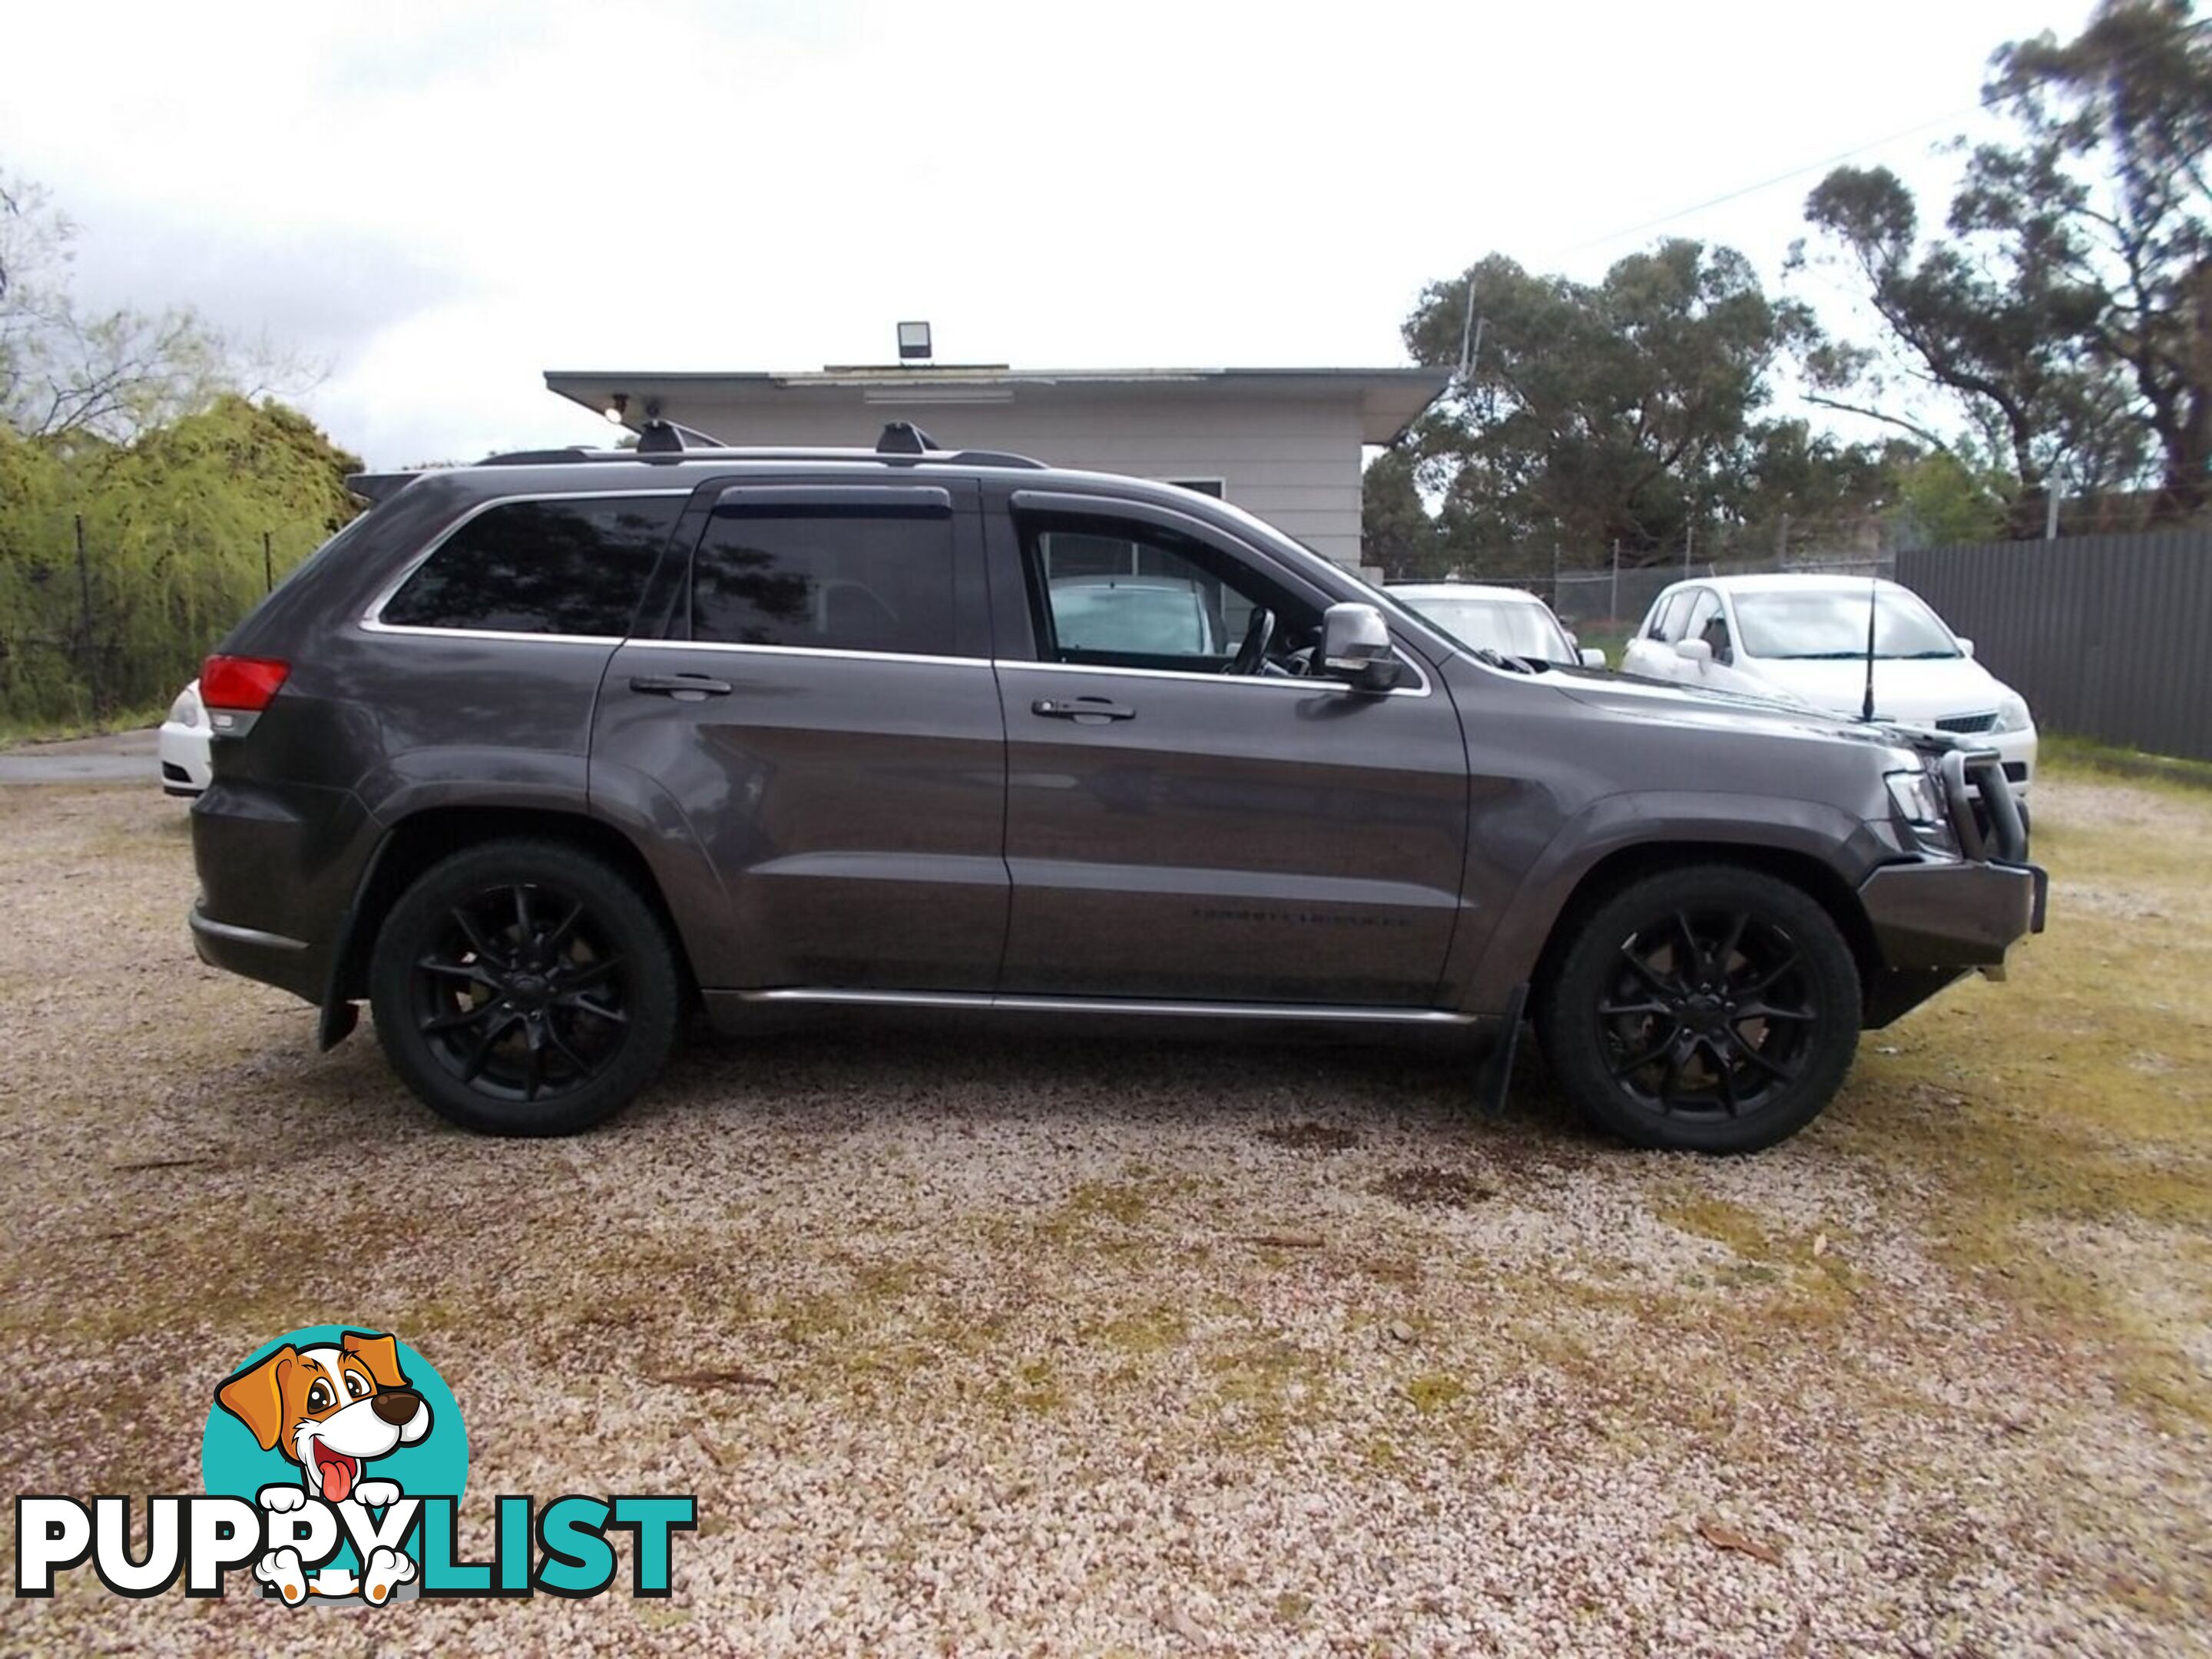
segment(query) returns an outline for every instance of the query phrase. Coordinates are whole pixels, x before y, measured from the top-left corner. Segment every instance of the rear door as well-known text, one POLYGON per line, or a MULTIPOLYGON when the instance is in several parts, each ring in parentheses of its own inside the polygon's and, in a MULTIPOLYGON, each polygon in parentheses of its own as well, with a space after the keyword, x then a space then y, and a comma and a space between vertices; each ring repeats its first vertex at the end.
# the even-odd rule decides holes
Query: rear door
POLYGON ((1329 596, 1203 520, 1149 505, 1016 489, 987 516, 1009 757, 1006 853, 1014 886, 1002 991, 1099 998, 1421 1007, 1431 1004, 1459 912, 1468 810, 1465 749, 1449 693, 1408 656, 1403 689, 1372 696, 1297 672, 1329 596), (1238 661, 1260 609, 1275 617, 1276 639, 1264 668, 1238 661))
POLYGON ((995 981, 1008 914, 1008 880, 1002 855, 1005 732, 991 667, 975 483, 920 476, 893 483, 797 478, 709 484, 696 494, 679 530, 669 579, 656 579, 657 637, 632 637, 613 654, 600 695, 592 762, 594 809, 702 848, 721 896, 722 915, 685 931, 714 935, 697 971, 707 988, 989 991, 995 981))

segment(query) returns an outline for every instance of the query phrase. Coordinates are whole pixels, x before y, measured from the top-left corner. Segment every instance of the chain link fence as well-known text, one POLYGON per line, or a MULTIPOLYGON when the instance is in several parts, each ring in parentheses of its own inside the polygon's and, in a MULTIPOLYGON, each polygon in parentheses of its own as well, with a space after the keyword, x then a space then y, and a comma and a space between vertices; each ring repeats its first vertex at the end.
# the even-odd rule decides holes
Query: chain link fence
POLYGON ((1456 580, 1522 588, 1544 599, 1573 631, 1601 640, 1617 639, 1632 633, 1659 594, 1672 584, 1698 577, 1794 573, 1893 578, 1900 544, 1913 539, 1910 527, 1862 512, 1786 516, 1752 525, 1698 525, 1685 536, 1683 546, 1661 556, 1615 545, 1605 550, 1577 544, 1498 547, 1457 560, 1456 580))
POLYGON ((1795 573, 1893 579, 1897 556, 1887 551, 1850 555, 1798 557, 1749 556, 1635 565, 1609 562, 1602 568, 1576 566, 1533 570, 1505 560, 1473 562, 1458 577, 1466 581, 1522 588, 1546 600, 1571 630, 1601 638, 1624 636, 1634 631, 1660 593, 1673 584, 1696 577, 1795 573))
POLYGON ((1528 586, 1542 594, 1571 628, 1595 633, 1627 634, 1641 622, 1661 592, 1674 583, 1699 576, 1762 574, 1783 572, 1891 578, 1895 569, 1894 556, 1874 555, 1861 557, 1776 562, 1771 559, 1693 562, 1677 566, 1645 566, 1597 572, 1573 571, 1516 580, 1511 585, 1528 586))

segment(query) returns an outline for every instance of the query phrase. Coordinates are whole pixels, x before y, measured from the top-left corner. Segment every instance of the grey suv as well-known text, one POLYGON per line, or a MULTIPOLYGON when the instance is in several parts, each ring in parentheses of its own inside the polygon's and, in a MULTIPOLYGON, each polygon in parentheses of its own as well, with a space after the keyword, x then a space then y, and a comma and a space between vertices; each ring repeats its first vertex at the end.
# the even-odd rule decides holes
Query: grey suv
POLYGON ((212 782, 192 810, 200 897, 190 921, 202 957, 317 1004, 325 1046, 348 1033, 365 998, 390 1062, 428 1105, 461 1125, 510 1134, 568 1133, 609 1116, 652 1081, 693 1006, 732 1029, 814 1012, 900 1012, 1010 1023, 1069 1017, 1222 1031, 1307 1027, 1468 1035, 1472 1087, 1498 1092, 1525 1012, 1567 1094, 1599 1125, 1643 1146, 1743 1152, 1790 1135, 1837 1092, 1857 1041, 2041 926, 2045 890, 1994 757, 1942 738, 1467 649, 1383 594, 1234 506, 1172 487, 936 447, 896 427, 876 452, 697 450, 655 428, 638 453, 545 453, 362 485, 380 499, 230 633, 201 679, 215 734, 212 782), (1146 627, 1101 625, 1113 605, 1153 607, 1146 627))

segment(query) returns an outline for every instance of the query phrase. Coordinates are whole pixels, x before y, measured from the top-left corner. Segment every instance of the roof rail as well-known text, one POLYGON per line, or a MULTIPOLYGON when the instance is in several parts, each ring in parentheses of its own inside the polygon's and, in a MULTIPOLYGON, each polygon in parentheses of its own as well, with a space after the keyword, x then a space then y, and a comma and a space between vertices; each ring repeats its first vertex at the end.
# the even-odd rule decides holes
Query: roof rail
POLYGON ((475 465, 557 465, 615 457, 609 453, 592 451, 580 445, 564 448, 520 451, 489 455, 475 465))
POLYGON ((964 450, 940 458, 949 465, 1048 470, 1049 463, 1027 456, 1012 453, 981 450, 964 450))
POLYGON ((635 448, 594 449, 580 447, 512 452, 488 456, 473 466, 523 466, 677 459, 754 459, 780 461, 878 461, 892 465, 938 465, 1047 471, 1051 463, 1018 453, 987 450, 890 452, 823 447, 739 447, 691 441, 702 435, 672 425, 670 434, 651 447, 641 438, 635 448))

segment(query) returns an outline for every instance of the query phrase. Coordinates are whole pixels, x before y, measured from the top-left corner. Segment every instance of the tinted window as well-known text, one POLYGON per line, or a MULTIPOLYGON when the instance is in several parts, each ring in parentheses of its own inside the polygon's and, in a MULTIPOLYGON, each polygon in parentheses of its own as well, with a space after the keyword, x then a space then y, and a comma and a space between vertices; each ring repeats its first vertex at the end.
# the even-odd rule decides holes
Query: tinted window
POLYGON ((711 520, 694 560, 691 637, 704 641, 940 655, 954 653, 953 532, 951 516, 941 513, 791 511, 761 513, 723 508, 711 520))
POLYGON ((381 619, 388 624, 481 631, 624 637, 651 568, 684 504, 681 496, 580 499, 505 503, 481 513, 457 531, 413 574, 384 608, 381 619))

